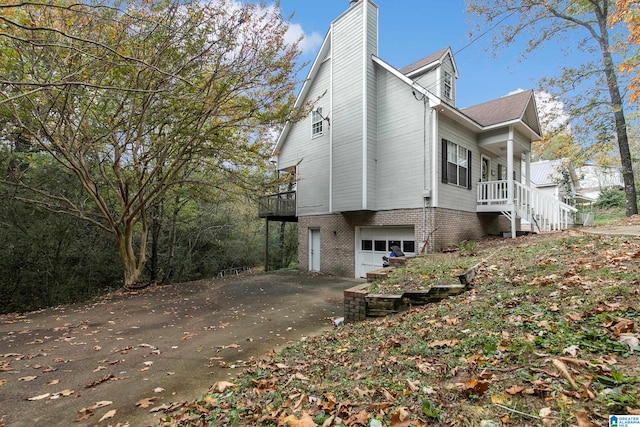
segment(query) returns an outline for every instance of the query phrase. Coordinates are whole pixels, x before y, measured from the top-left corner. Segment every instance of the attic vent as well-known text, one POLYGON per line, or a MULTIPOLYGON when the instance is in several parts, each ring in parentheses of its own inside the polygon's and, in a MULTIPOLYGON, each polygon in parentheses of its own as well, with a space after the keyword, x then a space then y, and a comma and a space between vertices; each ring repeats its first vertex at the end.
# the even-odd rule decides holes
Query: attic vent
POLYGON ((358 3, 361 0, 350 0, 349 7, 351 7, 358 3))

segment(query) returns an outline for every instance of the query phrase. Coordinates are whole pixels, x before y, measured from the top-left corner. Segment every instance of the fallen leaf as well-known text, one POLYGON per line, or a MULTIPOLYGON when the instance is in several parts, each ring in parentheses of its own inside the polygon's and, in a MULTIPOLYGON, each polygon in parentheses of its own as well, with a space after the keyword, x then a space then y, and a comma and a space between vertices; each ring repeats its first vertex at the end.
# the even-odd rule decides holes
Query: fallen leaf
POLYGON ((317 425, 311 416, 307 413, 303 413, 303 414, 299 420, 295 415, 290 415, 286 417, 282 416, 280 417, 278 425, 293 427, 317 427, 317 425))
POLYGON ((560 373, 569 383, 574 390, 575 390, 579 389, 575 381, 569 371, 566 365, 562 361, 558 359, 554 359, 552 363, 557 368, 560 373))
POLYGON ((47 394, 44 394, 32 397, 27 399, 27 400, 31 401, 35 401, 44 399, 50 396, 50 393, 45 393, 47 394))
POLYGON ((161 405, 153 408, 148 411, 151 413, 157 412, 161 411, 164 411, 170 408, 171 406, 167 404, 163 404, 161 405))
POLYGON ((513 386, 505 390, 508 394, 513 395, 517 394, 525 390, 525 387, 520 386, 516 385, 513 385, 513 386))
POLYGON ((574 357, 577 356, 578 353, 580 349, 579 348, 577 345, 573 345, 563 349, 563 354, 568 354, 574 357))
POLYGON ((100 419, 99 422, 101 422, 107 419, 113 418, 115 415, 117 411, 116 409, 113 409, 104 414, 100 419))
POLYGON ((81 408, 83 409, 79 410, 77 416, 75 420, 77 422, 86 420, 90 418, 94 413, 95 412, 87 408, 81 408))
POLYGON ((4 379, 0 379, 0 386, 2 386, 8 382, 8 380, 4 379))
POLYGON ((576 410, 575 415, 578 425, 578 427, 595 427, 598 425, 593 423, 589 420, 588 412, 584 411, 577 411, 576 410))
POLYGON ((365 410, 361 410, 357 415, 355 419, 355 421, 362 425, 367 425, 370 418, 370 417, 369 413, 365 410))
POLYGON ((503 404, 508 398, 508 396, 504 394, 500 395, 491 395, 490 398, 492 403, 497 404, 503 404))
POLYGON ((154 397, 150 397, 152 398, 144 398, 136 402, 135 405, 142 408, 146 408, 152 405, 154 400, 157 399, 154 397))
POLYGON ((22 377, 18 379, 18 381, 22 381, 27 382, 35 380, 38 377, 36 376, 25 376, 27 377, 22 377))
POLYGON ((46 384, 49 385, 56 385, 61 381, 58 379, 54 379, 52 380, 48 383, 46 384))
POLYGON ((611 329, 615 336, 618 336, 623 333, 633 331, 634 329, 634 322, 630 320, 622 318, 620 318, 618 322, 611 329))
POLYGON ((89 384, 85 385, 85 388, 91 388, 96 386, 104 382, 109 380, 115 376, 112 374, 108 374, 103 377, 89 384))
POLYGON ((218 393, 222 393, 228 388, 236 386, 233 383, 225 381, 220 381, 215 383, 209 388, 208 394, 209 393, 216 392, 218 393))
POLYGON ((153 390, 156 393, 160 393, 165 391, 165 389, 161 387, 158 387, 153 390))
POLYGON ((401 407, 391 415, 391 425, 394 426, 398 425, 404 421, 409 419, 410 415, 406 408, 402 407, 401 407))
POLYGON ((490 383, 489 381, 484 381, 473 378, 463 382, 463 383, 459 385, 460 390, 468 394, 473 394, 481 396, 488 390, 490 383))
POLYGON ((543 418, 548 417, 551 413, 551 408, 549 407, 543 407, 545 408, 541 408, 539 412, 539 416, 543 418))
POLYGON ((111 401, 99 401, 86 409, 93 410, 108 406, 114 403, 111 401))

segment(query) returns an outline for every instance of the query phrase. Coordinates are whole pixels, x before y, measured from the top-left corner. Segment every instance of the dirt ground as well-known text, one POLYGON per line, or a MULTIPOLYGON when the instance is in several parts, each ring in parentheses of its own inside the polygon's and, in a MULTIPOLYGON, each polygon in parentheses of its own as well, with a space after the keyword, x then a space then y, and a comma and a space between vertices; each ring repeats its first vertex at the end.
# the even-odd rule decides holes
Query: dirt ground
POLYGON ((215 382, 231 379, 249 358, 261 356, 273 349, 333 327, 332 319, 342 316, 343 290, 355 285, 353 280, 290 271, 277 273, 244 275, 231 279, 221 279, 152 288, 133 294, 114 294, 87 305, 64 306, 35 312, 0 316, 0 426, 92 426, 122 425, 139 426, 155 425, 163 412, 149 412, 163 405, 178 404, 198 398, 215 382))

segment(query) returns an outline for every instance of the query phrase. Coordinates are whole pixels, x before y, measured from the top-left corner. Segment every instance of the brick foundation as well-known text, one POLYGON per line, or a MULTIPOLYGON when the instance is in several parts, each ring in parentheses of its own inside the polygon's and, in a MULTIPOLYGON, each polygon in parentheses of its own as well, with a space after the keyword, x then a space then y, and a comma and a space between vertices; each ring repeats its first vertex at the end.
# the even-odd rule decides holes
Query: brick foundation
POLYGON ((309 270, 309 234, 312 229, 320 230, 320 272, 345 277, 355 277, 355 227, 390 226, 413 226, 415 234, 416 252, 422 248, 425 238, 430 238, 428 251, 433 252, 456 246, 463 240, 477 240, 487 235, 510 230, 510 221, 499 214, 467 212, 440 208, 428 208, 424 209, 402 209, 386 211, 363 211, 338 214, 299 217, 298 228, 298 255, 299 269, 309 270))

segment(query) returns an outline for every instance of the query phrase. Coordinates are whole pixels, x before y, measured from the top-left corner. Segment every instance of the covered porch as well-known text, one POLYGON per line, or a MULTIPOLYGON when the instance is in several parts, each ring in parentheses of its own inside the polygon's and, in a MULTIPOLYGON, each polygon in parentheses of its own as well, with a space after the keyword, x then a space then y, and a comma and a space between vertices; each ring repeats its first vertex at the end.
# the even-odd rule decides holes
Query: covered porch
POLYGON ((511 222, 511 237, 517 236, 517 217, 530 223, 532 232, 563 230, 573 225, 574 214, 577 209, 532 187, 530 178, 531 146, 530 140, 522 137, 522 129, 512 125, 506 129, 483 135, 479 144, 481 151, 481 178, 477 185, 476 212, 498 212, 506 216, 511 222))

